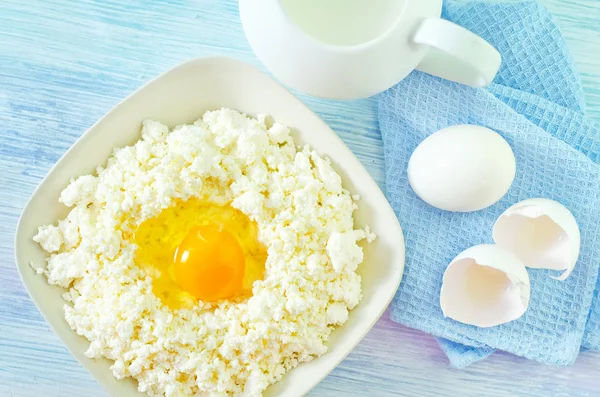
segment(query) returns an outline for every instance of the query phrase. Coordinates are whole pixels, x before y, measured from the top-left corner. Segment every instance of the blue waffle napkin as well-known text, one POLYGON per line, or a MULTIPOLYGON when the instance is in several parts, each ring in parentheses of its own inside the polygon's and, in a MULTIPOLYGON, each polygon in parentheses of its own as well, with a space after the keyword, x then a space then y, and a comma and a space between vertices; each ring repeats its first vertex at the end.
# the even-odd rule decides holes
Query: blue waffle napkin
POLYGON ((564 40, 547 10, 534 0, 516 3, 448 1, 444 7, 444 17, 469 29, 492 43, 503 55, 503 65, 493 84, 481 90, 450 82, 416 71, 396 86, 378 96, 379 118, 384 148, 386 171, 386 194, 404 230, 406 242, 406 265, 403 281, 392 303, 391 319, 440 337, 439 344, 455 366, 463 367, 490 354, 497 349, 546 363, 568 365, 574 361, 581 347, 600 349, 600 305, 597 287, 600 252, 600 126, 584 116, 581 86, 565 46, 564 40), (567 206, 577 219, 581 230, 581 253, 574 271, 565 282, 552 279, 548 270, 529 270, 532 293, 528 311, 518 320, 492 328, 479 328, 444 318, 438 303, 443 273, 447 265, 458 253, 473 245, 492 242, 491 231, 496 218, 513 203, 532 197, 551 198, 567 206), (516 178, 507 195, 500 201, 487 209, 472 213, 454 213, 437 210, 421 201, 410 188, 406 173, 407 163, 413 150, 425 137, 442 128, 456 124, 475 124, 490 128, 501 134, 513 148, 517 162, 516 178))

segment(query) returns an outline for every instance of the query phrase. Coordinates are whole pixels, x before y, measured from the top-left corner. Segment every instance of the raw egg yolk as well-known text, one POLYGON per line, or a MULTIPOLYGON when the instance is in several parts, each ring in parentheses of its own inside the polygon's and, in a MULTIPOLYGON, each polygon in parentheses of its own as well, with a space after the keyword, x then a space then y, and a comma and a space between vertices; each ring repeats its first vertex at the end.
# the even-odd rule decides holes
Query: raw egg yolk
POLYGON ((229 232, 221 228, 200 226, 191 229, 176 249, 174 257, 174 274, 176 282, 186 291, 198 299, 209 302, 232 298, 242 294, 244 290, 243 284, 245 269, 245 258, 244 253, 237 239, 229 232))
POLYGON ((157 215, 142 222, 134 232, 133 239, 136 245, 135 262, 141 268, 152 278, 152 293, 171 309, 191 309, 200 302, 207 302, 230 298, 234 301, 251 296, 254 283, 264 277, 267 249, 258 241, 258 226, 240 211, 229 206, 204 201, 191 197, 188 201, 178 200, 157 215))

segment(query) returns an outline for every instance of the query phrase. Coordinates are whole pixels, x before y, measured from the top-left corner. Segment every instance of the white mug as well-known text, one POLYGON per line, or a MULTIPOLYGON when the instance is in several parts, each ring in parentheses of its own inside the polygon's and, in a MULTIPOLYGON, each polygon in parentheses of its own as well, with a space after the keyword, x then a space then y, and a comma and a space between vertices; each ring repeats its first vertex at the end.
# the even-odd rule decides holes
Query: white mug
POLYGON ((245 34, 255 54, 268 70, 284 83, 300 91, 316 96, 335 99, 351 99, 367 97, 378 93, 394 85, 416 69, 450 80, 474 86, 484 86, 491 82, 499 69, 501 58, 496 49, 483 39, 456 24, 440 19, 442 0, 239 0, 239 11, 245 34))

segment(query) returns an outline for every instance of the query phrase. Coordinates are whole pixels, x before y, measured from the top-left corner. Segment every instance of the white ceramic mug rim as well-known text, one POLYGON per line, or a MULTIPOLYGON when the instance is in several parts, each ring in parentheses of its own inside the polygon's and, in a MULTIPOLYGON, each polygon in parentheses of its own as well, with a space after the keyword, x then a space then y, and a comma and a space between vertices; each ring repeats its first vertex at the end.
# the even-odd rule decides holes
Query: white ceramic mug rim
POLYGON ((376 37, 365 42, 356 44, 344 45, 329 44, 319 40, 298 26, 290 17, 281 4, 283 0, 275 0, 279 6, 278 11, 291 28, 314 44, 326 49, 349 53, 361 51, 374 46, 384 41, 398 29, 403 15, 405 13, 408 2, 405 2, 395 21, 393 22, 389 28, 376 37))

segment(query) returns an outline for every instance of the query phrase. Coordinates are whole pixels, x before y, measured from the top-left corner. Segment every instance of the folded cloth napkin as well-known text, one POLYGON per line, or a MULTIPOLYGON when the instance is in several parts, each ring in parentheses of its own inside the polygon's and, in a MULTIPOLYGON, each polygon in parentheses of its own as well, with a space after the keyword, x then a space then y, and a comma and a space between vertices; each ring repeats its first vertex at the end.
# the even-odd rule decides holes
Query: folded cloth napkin
POLYGON ((477 89, 443 80, 420 72, 414 72, 401 82, 378 97, 380 127, 383 139, 386 173, 386 194, 404 230, 406 243, 406 263, 404 277, 392 304, 391 319, 440 337, 439 344, 455 366, 463 367, 499 349, 545 363, 568 365, 574 361, 581 347, 600 349, 600 302, 596 288, 600 256, 600 126, 584 116, 581 86, 560 33, 547 10, 534 0, 516 3, 447 1, 443 17, 465 27, 489 41, 502 53, 503 63, 494 83, 484 89, 477 89), (551 198, 567 206, 578 221, 581 231, 581 251, 577 265, 568 279, 562 282, 551 278, 553 271, 530 269, 531 297, 528 311, 518 320, 492 328, 481 328, 460 323, 443 316, 438 302, 444 268, 458 253, 473 245, 492 242, 491 231, 496 218, 513 203, 533 197, 551 198), (414 149, 424 138, 442 128, 456 124, 474 124, 487 127, 500 133, 512 147, 517 161, 516 178, 507 195, 500 201, 487 209, 471 213, 455 213, 438 210, 421 201, 409 186, 406 173, 408 160, 414 149))

